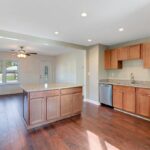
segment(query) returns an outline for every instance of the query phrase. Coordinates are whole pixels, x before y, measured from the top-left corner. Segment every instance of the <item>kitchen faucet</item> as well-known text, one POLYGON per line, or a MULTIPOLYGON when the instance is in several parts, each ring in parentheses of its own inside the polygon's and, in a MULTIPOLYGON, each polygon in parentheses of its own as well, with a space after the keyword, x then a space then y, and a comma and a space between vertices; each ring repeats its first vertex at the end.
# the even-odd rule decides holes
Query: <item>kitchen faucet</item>
POLYGON ((135 83, 134 74, 132 72, 130 75, 130 80, 131 84, 134 84, 135 83))

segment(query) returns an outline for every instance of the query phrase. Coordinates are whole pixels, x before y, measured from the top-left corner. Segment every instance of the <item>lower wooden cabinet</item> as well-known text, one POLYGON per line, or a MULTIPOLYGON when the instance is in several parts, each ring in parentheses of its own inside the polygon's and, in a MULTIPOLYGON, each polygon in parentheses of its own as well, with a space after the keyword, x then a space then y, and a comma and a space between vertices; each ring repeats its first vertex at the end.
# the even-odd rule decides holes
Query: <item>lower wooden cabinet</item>
POLYGON ((60 117, 60 96, 56 96, 52 97, 47 97, 47 106, 46 104, 47 110, 46 108, 47 114, 47 120, 51 120, 56 119, 60 117))
POLYGON ((123 110, 133 113, 135 113, 135 107, 136 103, 135 98, 135 88, 133 87, 124 87, 123 90, 123 110))
POLYGON ((124 86, 113 86, 113 107, 129 112, 149 118, 150 118, 150 89, 137 88, 124 86))
POLYGON ((130 112, 135 113, 135 88, 131 87, 119 86, 113 86, 113 106, 116 108, 124 110, 130 112))
POLYGON ((45 98, 34 98, 36 99, 31 99, 30 102, 30 125, 31 125, 35 124, 40 123, 46 120, 45 113, 46 113, 45 110, 46 103, 45 98))
POLYGON ((81 113, 82 109, 82 103, 83 99, 82 94, 82 87, 74 87, 70 88, 66 88, 57 90, 53 90, 36 92, 30 92, 22 91, 24 92, 23 97, 23 116, 26 123, 28 129, 29 129, 43 125, 59 120, 73 116, 81 113))
POLYGON ((77 94, 73 94, 73 100, 72 111, 73 113, 77 113, 81 112, 82 108, 82 102, 83 104, 82 100, 83 98, 82 93, 75 93, 77 94))
POLYGON ((67 94, 69 95, 62 95, 61 98, 61 115, 62 117, 71 115, 72 113, 72 107, 73 95, 71 94, 67 94))
POLYGON ((115 108, 122 109, 123 107, 123 95, 122 86, 113 86, 113 105, 115 108))
POLYGON ((138 88, 137 92, 136 93, 136 113, 143 116, 148 117, 150 117, 150 90, 148 89, 144 89, 138 88))

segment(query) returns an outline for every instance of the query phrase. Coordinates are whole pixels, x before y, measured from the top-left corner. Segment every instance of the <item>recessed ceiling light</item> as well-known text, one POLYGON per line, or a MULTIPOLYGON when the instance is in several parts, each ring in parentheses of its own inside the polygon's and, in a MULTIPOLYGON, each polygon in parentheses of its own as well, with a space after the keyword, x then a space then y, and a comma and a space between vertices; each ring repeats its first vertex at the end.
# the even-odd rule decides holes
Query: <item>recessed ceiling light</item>
POLYGON ((57 31, 55 31, 54 34, 57 35, 60 33, 57 31))
POLYGON ((122 27, 118 29, 119 32, 123 32, 124 30, 124 28, 122 27))
POLYGON ((92 42, 92 39, 88 39, 88 42, 92 42))
POLYGON ((86 12, 82 12, 84 13, 81 13, 82 18, 83 17, 87 17, 87 13, 86 12))

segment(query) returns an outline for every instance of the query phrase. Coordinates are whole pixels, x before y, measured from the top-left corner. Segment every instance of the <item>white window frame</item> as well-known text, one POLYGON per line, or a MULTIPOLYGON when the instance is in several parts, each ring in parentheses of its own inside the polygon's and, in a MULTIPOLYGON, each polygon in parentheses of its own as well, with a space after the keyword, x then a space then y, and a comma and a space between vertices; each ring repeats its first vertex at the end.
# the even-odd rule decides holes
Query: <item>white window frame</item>
POLYGON ((20 82, 19 78, 20 80, 19 76, 20 72, 19 74, 19 61, 15 60, 11 60, 9 59, 7 60, 0 60, 1 63, 2 61, 2 83, 0 83, 0 85, 10 85, 19 84, 20 82), (6 68, 6 62, 9 61, 16 62, 18 65, 18 72, 17 70, 18 76, 18 81, 17 82, 7 83, 6 78, 6 73, 7 75, 6 68))

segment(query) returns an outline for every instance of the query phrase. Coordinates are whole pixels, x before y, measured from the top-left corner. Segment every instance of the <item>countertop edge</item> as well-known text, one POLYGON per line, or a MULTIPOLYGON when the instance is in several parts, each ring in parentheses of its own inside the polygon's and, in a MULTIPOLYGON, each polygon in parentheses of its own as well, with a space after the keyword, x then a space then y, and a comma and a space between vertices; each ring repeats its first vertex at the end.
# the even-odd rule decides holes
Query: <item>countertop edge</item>
POLYGON ((62 87, 64 86, 60 87, 52 88, 38 89, 36 89, 30 90, 32 89, 27 89, 22 86, 21 87, 24 91, 28 93, 33 92, 39 92, 46 91, 57 90, 66 89, 80 87, 84 87, 81 85, 73 85, 75 86, 62 87))
POLYGON ((103 81, 105 82, 101 81, 100 80, 99 84, 108 84, 121 86, 125 86, 139 88, 143 88, 150 89, 150 86, 148 85, 144 85, 130 84, 116 83, 111 82, 107 82, 103 81))

